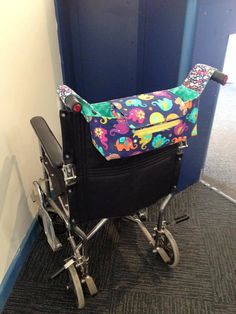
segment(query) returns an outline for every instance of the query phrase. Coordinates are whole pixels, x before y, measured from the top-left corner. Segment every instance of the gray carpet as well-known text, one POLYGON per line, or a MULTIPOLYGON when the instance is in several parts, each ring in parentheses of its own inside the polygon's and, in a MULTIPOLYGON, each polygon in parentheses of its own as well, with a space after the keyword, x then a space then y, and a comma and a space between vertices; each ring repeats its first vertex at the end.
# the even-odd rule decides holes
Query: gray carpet
MULTIPOLYGON (((47 245, 42 235, 32 251, 17 282, 4 310, 4 314, 17 313, 36 313, 56 313, 60 314, 67 313, 124 313, 147 314, 151 313, 180 314, 208 314, 213 313, 220 314, 227 313, 236 314, 236 206, 213 191, 200 184, 198 184, 175 196, 169 207, 167 215, 170 218, 177 207, 183 212, 189 211, 191 217, 189 221, 172 227, 171 230, 177 240, 181 254, 180 264, 175 269, 171 270, 163 264, 158 256, 153 255, 146 240, 136 226, 128 222, 117 220, 112 221, 90 242, 91 271, 95 278, 99 291, 98 296, 92 297, 86 294, 86 306, 85 310, 77 311, 72 293, 66 291, 64 287, 67 282, 67 274, 65 273, 52 281, 48 280, 49 276, 60 264, 65 256, 67 249, 53 254, 47 245)), ((148 225, 151 229, 155 215, 155 205, 150 210, 150 221, 148 225)))
POLYGON ((236 84, 229 84, 224 86, 220 89, 214 122, 210 140, 203 178, 207 182, 219 189, 233 198, 236 199, 236 84))

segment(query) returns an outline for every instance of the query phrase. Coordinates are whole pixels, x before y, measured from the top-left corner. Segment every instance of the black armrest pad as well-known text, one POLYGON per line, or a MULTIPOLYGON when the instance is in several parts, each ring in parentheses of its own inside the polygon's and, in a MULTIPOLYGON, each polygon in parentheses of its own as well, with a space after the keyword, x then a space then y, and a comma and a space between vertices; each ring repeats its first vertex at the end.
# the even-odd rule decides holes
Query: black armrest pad
POLYGON ((60 145, 51 130, 46 122, 42 117, 36 116, 37 117, 33 117, 30 121, 33 128, 39 140, 53 167, 57 167, 58 168, 62 166, 63 162, 63 156, 62 149, 60 145))

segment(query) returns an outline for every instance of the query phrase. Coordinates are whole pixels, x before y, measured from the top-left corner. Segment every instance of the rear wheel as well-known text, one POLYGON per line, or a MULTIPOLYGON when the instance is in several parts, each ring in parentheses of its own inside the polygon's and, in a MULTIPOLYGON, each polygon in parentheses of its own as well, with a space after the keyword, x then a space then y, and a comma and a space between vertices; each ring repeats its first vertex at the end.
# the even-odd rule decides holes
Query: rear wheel
MULTIPOLYGON (((55 232, 58 236, 58 234, 62 234, 66 232, 67 230, 63 221, 56 213, 49 211, 48 212, 48 213, 52 221, 55 232)), ((39 215, 38 218, 38 220, 41 227, 43 228, 43 224, 42 219, 39 215)))

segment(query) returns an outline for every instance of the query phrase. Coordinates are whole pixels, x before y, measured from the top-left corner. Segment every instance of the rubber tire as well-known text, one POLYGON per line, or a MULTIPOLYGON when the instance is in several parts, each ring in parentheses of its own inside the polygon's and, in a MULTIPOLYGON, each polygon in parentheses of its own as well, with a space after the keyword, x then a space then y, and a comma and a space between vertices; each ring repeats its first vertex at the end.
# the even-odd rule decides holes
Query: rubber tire
POLYGON ((85 306, 85 302, 84 295, 80 280, 78 274, 74 265, 73 263, 72 265, 68 267, 69 276, 73 284, 74 292, 77 299, 78 304, 78 308, 81 309, 85 306))
MULTIPOLYGON (((57 235, 64 234, 67 230, 65 225, 64 223, 58 215, 49 211, 48 212, 52 220, 56 236, 57 235), (55 222, 55 216, 57 220, 58 218, 58 222, 55 222)), ((43 228, 43 224, 42 220, 40 216, 38 216, 38 220, 41 227, 43 228)))
MULTIPOLYGON (((165 228, 162 232, 167 239, 170 245, 173 252, 173 261, 167 263, 170 268, 173 268, 177 266, 179 262, 180 259, 180 255, 178 246, 174 238, 169 230, 165 228)), ((163 249, 165 249, 166 250, 164 246, 163 249)))

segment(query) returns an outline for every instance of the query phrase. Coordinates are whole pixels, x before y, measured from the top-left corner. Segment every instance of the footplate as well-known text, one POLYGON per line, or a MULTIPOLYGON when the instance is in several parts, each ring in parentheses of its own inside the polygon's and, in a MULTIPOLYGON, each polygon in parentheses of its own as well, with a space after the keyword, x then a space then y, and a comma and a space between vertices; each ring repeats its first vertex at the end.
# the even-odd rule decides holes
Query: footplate
POLYGON ((92 277, 88 275, 86 275, 84 279, 85 282, 89 291, 90 295, 92 296, 96 295, 98 291, 95 283, 92 277))

